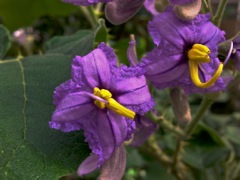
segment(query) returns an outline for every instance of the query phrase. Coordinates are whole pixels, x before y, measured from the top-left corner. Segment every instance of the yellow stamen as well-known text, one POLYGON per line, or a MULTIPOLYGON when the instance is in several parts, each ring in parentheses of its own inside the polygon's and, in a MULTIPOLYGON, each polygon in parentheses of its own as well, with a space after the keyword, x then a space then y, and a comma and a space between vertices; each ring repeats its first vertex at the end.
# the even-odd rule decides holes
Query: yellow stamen
POLYGON ((95 100, 94 103, 97 106, 101 109, 104 109, 106 107, 111 110, 118 114, 131 119, 134 119, 135 115, 135 112, 125 107, 112 98, 112 95, 108 90, 104 89, 100 89, 96 87, 95 86, 93 94, 107 101, 107 103, 105 103, 99 100, 95 100))
POLYGON ((204 52, 208 54, 212 53, 211 52, 207 46, 200 44, 194 44, 192 48, 194 49, 198 49, 200 51, 204 52))
POLYGON ((221 62, 217 70, 213 76, 206 82, 201 82, 200 77, 199 79, 198 69, 199 63, 206 62, 210 62, 210 57, 207 55, 210 54, 210 51, 207 46, 199 44, 194 44, 191 50, 188 51, 188 56, 189 60, 188 62, 190 71, 190 75, 192 80, 195 85, 201 88, 207 88, 213 85, 217 80, 220 76, 223 69, 223 65, 221 62))
POLYGON ((202 62, 210 62, 210 58, 207 53, 201 51, 197 49, 193 49, 192 47, 192 49, 188 51, 188 55, 189 61, 191 58, 191 61, 202 62))
POLYGON ((135 115, 135 112, 131 110, 126 108, 120 104, 115 100, 112 98, 111 97, 108 101, 108 104, 106 104, 106 107, 115 112, 116 113, 131 119, 134 119, 135 115))

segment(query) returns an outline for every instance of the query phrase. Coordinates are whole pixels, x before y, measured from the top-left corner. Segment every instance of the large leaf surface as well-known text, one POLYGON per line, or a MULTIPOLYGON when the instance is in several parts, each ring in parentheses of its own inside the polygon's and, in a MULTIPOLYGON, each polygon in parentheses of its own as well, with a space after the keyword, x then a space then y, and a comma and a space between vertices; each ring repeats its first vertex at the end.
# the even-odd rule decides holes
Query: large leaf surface
MULTIPOLYGON (((31 56, 27 58, 3 61, 0 61, 0 82, 1 86, 0 95, 0 150, 0 179, 58 179, 64 175, 76 172, 78 166, 82 160, 86 158, 89 153, 88 147, 81 132, 65 133, 55 130, 49 128, 48 123, 54 110, 52 95, 53 95, 54 88, 70 78, 70 74, 72 55, 76 53, 80 55, 84 55, 90 51, 93 46, 90 35, 88 41, 83 49, 78 48, 78 52, 71 51, 69 54, 51 53, 40 56, 31 56)), ((82 39, 84 43, 87 39, 84 37, 77 40, 79 44, 82 39)))
POLYGON ((73 11, 77 9, 77 7, 66 3, 61 2, 61 0, 20 0, 22 1, 14 0, 1 0, 0 3, 0 16, 3 20, 5 25, 12 31, 18 28, 28 26, 41 16, 46 15, 66 15, 73 11))
POLYGON ((67 55, 71 55, 73 57, 76 55, 84 55, 88 52, 93 48, 94 38, 94 32, 90 30, 81 30, 74 34, 69 36, 56 36, 49 40, 46 44, 45 48, 48 54, 49 53, 62 53, 67 55))

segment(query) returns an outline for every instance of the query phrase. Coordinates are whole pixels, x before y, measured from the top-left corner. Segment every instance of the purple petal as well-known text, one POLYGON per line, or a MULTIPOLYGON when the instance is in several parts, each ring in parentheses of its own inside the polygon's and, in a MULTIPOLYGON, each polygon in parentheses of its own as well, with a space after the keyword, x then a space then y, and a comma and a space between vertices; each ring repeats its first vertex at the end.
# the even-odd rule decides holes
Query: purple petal
POLYGON ((78 93, 73 93, 69 94, 63 99, 61 101, 56 108, 55 112, 54 112, 52 117, 52 121, 57 122, 66 122, 71 121, 78 120, 91 112, 95 109, 93 102, 93 100, 83 92, 76 92, 78 93))
POLYGON ((144 67, 146 71, 147 76, 152 76, 163 73, 169 71, 182 63, 185 57, 182 53, 172 55, 164 56, 164 53, 162 56, 162 52, 160 48, 155 48, 154 50, 149 53, 148 53, 146 57, 142 59, 142 63, 139 65, 144 67), (159 68, 160 67, 162 68, 159 68))
MULTIPOLYGON (((107 111, 107 113, 105 112, 99 111, 98 116, 97 114, 98 120, 96 126, 97 129, 96 129, 98 133, 99 141, 102 147, 102 150, 107 156, 112 153, 114 149, 118 147, 124 142, 127 132, 127 124, 124 118, 121 116, 117 114, 112 111, 107 111)), ((104 159, 109 159, 105 157, 104 159)))
POLYGON ((109 60, 106 57, 105 53, 100 49, 96 49, 83 57, 77 56, 74 58, 72 68, 72 77, 73 81, 85 84, 87 83, 91 88, 92 89, 95 87, 99 87, 99 88, 103 87, 106 89, 110 88, 109 87, 110 81, 112 75, 111 73, 109 60))
POLYGON ((56 87, 56 88, 54 92, 54 105, 57 106, 66 95, 70 93, 79 91, 80 89, 80 87, 75 83, 71 80, 69 80, 56 87))
POLYGON ((162 73, 161 73, 154 75, 148 75, 146 72, 146 77, 154 84, 158 84, 162 85, 160 84, 176 81, 178 81, 186 71, 189 73, 188 68, 189 67, 185 64, 180 64, 176 66, 171 69, 168 70, 162 73))
POLYGON ((218 43, 224 40, 223 32, 214 25, 209 21, 210 17, 209 14, 203 15, 199 15, 193 20, 189 22, 183 21, 177 18, 173 12, 170 6, 167 11, 156 16, 149 24, 149 31, 151 34, 155 43, 163 48, 164 51, 176 51, 176 49, 182 49, 191 48, 189 47, 196 43, 204 44, 208 45, 210 50, 214 49, 216 47, 216 43, 218 43))
POLYGON ((198 29, 198 36, 196 38, 196 42, 198 42, 207 46, 211 51, 211 55, 216 57, 217 52, 218 48, 217 44, 218 45, 221 42, 225 41, 224 34, 225 36, 225 32, 223 31, 222 31, 209 21, 201 25, 198 29))
POLYGON ((114 176, 114 180, 121 180, 124 174, 125 169, 126 165, 126 153, 124 145, 121 145, 120 147, 116 149, 114 153, 112 155, 110 159, 105 162, 101 170, 100 175, 98 178, 100 180, 111 180, 114 176))
POLYGON ((113 0, 61 0, 66 3, 70 3, 79 6, 77 5, 87 6, 98 3, 99 2, 109 2, 113 0))
POLYGON ((144 5, 147 10, 154 16, 158 14, 160 13, 156 10, 155 5, 155 1, 157 0, 145 0, 144 5))
POLYGON ((118 25, 123 23, 127 21, 133 16, 134 16, 139 9, 140 9, 143 4, 144 0, 114 0, 114 1, 107 3, 106 7, 105 8, 105 14, 107 19, 113 24, 118 25))
POLYGON ((134 133, 134 137, 132 142, 131 145, 134 146, 140 146, 152 133, 156 131, 158 127, 157 124, 156 124, 145 117, 142 117, 138 116, 136 120, 136 132, 134 133))
POLYGON ((134 130, 131 125, 128 121, 132 121, 130 122, 135 124, 135 122, 131 120, 129 120, 113 112, 106 109, 102 110, 99 109, 97 115, 93 118, 83 124, 84 125, 83 130, 84 130, 84 134, 89 145, 92 150, 92 152, 98 156, 98 163, 99 167, 107 160, 110 158, 115 149, 119 147, 124 141, 128 139, 129 134, 132 134, 134 130))
POLYGON ((79 167, 77 172, 79 176, 84 176, 82 175, 88 174, 92 172, 98 168, 99 167, 98 162, 98 156, 94 154, 92 154, 82 162, 79 167))
POLYGON ((146 113, 148 111, 153 108, 154 104, 154 103, 149 92, 148 86, 146 82, 146 80, 144 76, 139 76, 141 77, 134 77, 125 79, 116 83, 114 87, 114 91, 118 92, 118 94, 115 98, 119 103, 130 108, 137 113, 142 114, 146 113), (131 86, 128 85, 132 84, 131 85, 131 86))
POLYGON ((178 29, 186 29, 185 31, 189 33, 188 27, 183 22, 179 21, 175 21, 176 18, 172 11, 167 11, 165 12, 160 14, 156 16, 155 16, 153 20, 149 22, 148 27, 148 29, 152 37, 154 42, 156 45, 160 45, 164 48, 166 49, 173 48, 182 50, 184 47, 185 42, 184 39, 178 29))

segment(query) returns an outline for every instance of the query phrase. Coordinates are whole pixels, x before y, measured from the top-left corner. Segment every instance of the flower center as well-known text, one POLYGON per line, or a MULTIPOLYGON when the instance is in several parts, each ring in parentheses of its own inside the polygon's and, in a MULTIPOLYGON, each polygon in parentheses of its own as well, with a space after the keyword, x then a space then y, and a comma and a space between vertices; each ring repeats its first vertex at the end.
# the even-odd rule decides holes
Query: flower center
POLYGON ((94 103, 95 105, 101 109, 104 109, 106 107, 111 110, 118 114, 131 119, 134 119, 135 115, 135 112, 125 107, 120 104, 115 100, 112 97, 112 95, 108 90, 104 89, 100 89, 97 87, 95 87, 94 90, 93 95, 94 95, 101 98, 95 100, 94 103))
POLYGON ((201 64, 199 63, 209 63, 210 61, 210 59, 209 54, 211 53, 208 47, 204 45, 200 44, 194 44, 192 48, 188 52, 188 56, 189 60, 188 62, 190 71, 190 75, 193 82, 197 87, 203 88, 207 88, 211 86, 217 81, 220 76, 223 69, 223 63, 220 63, 220 64, 214 75, 206 82, 201 82, 200 78, 199 77, 198 71, 199 65, 201 68, 201 64))

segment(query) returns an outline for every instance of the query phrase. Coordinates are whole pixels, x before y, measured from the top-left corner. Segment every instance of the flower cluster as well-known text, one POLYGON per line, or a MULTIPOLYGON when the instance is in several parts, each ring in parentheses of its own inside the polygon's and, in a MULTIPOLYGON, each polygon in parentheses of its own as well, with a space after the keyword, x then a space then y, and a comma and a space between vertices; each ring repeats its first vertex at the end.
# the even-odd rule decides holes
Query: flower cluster
MULTIPOLYGON (((226 88, 229 79, 221 77, 224 65, 217 57, 218 51, 218 44, 225 41, 224 32, 210 22, 210 15, 194 13, 191 18, 181 18, 177 13, 176 9, 185 7, 189 5, 195 4, 198 9, 201 1, 195 0, 181 0, 183 1, 170 0, 171 6, 169 6, 165 12, 159 13, 155 8, 155 0, 126 0, 122 1, 118 0, 64 0, 62 1, 78 5, 86 6, 102 2, 107 3, 105 10, 106 17, 115 24, 120 24, 132 17, 143 4, 154 15, 153 20, 149 22, 148 29, 156 46, 151 52, 148 52, 138 65, 133 49, 135 44, 131 42, 128 51, 129 60, 131 65, 130 67, 117 65, 117 58, 112 49, 102 42, 95 50, 83 57, 77 56, 73 59, 72 66, 72 75, 71 79, 62 84, 55 89, 54 96, 54 104, 56 108, 49 124, 51 128, 57 129, 66 132, 78 130, 82 130, 93 153, 79 166, 78 174, 83 175, 89 173, 106 164, 111 164, 111 157, 117 156, 125 151, 122 147, 123 142, 129 140, 135 133, 135 140, 132 144, 135 146, 143 142, 156 129, 156 125, 142 116, 153 108, 154 102, 149 91, 146 79, 150 81, 157 89, 172 88, 178 88, 179 92, 183 89, 185 94, 215 92, 223 90, 226 88)), ((240 41, 237 37, 233 43, 235 50, 234 58, 239 69, 240 56, 239 47, 240 41)))

